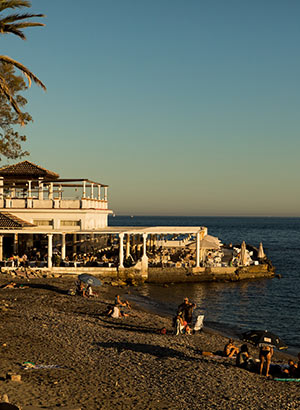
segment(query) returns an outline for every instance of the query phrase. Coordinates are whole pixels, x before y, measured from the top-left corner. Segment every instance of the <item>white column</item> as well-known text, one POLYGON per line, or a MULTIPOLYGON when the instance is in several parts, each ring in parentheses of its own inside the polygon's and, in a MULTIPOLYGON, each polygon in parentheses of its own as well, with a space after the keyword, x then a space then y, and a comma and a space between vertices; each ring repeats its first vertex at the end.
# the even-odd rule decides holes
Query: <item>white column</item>
POLYGON ((48 198, 49 200, 53 200, 53 183, 50 183, 49 185, 48 198))
POLYGON ((144 233, 143 234, 143 257, 146 256, 147 256, 146 250, 147 244, 147 238, 148 234, 144 233))
POLYGON ((122 233, 120 233, 119 236, 120 245, 119 248, 119 266, 120 268, 124 268, 124 251, 123 247, 124 243, 123 245, 124 234, 122 233))
POLYGON ((200 232, 197 232, 196 237, 196 267, 200 267, 200 232))
POLYGON ((104 200, 107 201, 107 187, 104 187, 104 200))
POLYGON ((5 235, 1 234, 0 235, 0 261, 4 260, 3 259, 3 236, 5 235))
POLYGON ((86 181, 83 181, 83 193, 82 197, 85 198, 86 198, 86 181))
POLYGON ((29 180, 28 181, 28 196, 30 199, 32 194, 31 189, 31 182, 33 181, 29 180))
POLYGON ((3 177, 0 177, 0 199, 3 199, 4 190, 3 186, 4 188, 4 181, 3 177))
POLYGON ((16 196, 16 191, 15 184, 14 182, 11 190, 11 198, 15 198, 16 196))
POLYGON ((130 234, 127 234, 126 250, 126 259, 129 258, 130 254, 130 234))
POLYGON ((14 234, 14 238, 13 251, 15 255, 18 254, 18 234, 14 234))
POLYGON ((96 186, 98 187, 98 199, 100 202, 101 198, 101 185, 96 186))
POLYGON ((66 235, 64 232, 62 235, 61 255, 62 260, 64 260, 66 257, 66 235))
POLYGON ((52 244, 53 234, 49 234, 47 235, 48 237, 48 268, 52 268, 52 244))
POLYGON ((62 200, 62 185, 59 185, 58 191, 59 195, 59 200, 62 200))
POLYGON ((38 186, 38 198, 39 200, 43 200, 43 178, 39 177, 38 186))
POLYGON ((94 199, 94 185, 95 184, 91 183, 91 199, 94 199))

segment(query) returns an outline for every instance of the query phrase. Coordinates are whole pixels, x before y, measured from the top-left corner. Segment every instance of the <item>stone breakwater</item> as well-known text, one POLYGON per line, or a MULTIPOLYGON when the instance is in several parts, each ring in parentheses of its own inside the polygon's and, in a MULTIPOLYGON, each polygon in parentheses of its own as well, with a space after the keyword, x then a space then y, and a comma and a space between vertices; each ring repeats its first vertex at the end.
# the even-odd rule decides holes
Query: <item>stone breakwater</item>
MULTIPOLYGON (((216 351, 222 349, 226 341, 224 337, 207 329, 199 334, 176 336, 172 334, 171 319, 143 311, 134 306, 129 317, 122 319, 112 319, 102 315, 108 304, 112 302, 116 292, 126 299, 125 290, 104 286, 99 289, 99 298, 87 299, 68 295, 67 291, 74 283, 69 279, 34 279, 26 281, 27 289, 0 289, 0 325, 1 329, 0 396, 7 394, 11 402, 19 406, 32 406, 49 409, 60 407, 70 407, 93 410, 149 409, 153 410, 162 409, 176 410, 189 409, 255 410, 260 409, 300 409, 299 383, 280 383, 235 367, 234 361, 224 358, 203 356, 202 351, 216 351), (27 361, 46 368, 24 370, 21 364, 27 361), (13 381, 4 377, 9 372, 21 375, 21 382, 13 381), (166 326, 167 335, 156 332, 166 326), (53 365, 57 368, 46 367, 53 365)), ((277 352, 274 361, 286 363, 286 356, 277 352)), ((257 348, 250 348, 254 357, 258 356, 257 348)))

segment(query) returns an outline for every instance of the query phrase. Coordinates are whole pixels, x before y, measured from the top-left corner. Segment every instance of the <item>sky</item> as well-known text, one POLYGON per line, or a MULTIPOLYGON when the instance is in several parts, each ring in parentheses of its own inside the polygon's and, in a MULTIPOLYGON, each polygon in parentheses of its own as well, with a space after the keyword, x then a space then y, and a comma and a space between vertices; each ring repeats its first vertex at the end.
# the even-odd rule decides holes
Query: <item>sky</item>
MULTIPOLYGON (((45 19, 39 19, 47 26, 26 29, 27 41, 9 35, 1 37, 2 53, 23 63, 46 84, 47 92, 34 85, 24 95, 28 101, 26 108, 35 121, 23 129, 29 140, 23 147, 31 152, 28 160, 58 173, 64 178, 88 178, 109 185, 109 206, 116 214, 145 215, 300 216, 299 156, 300 152, 300 78, 300 2, 296 0, 97 0, 33 0, 30 12, 47 14, 45 19)), ((2 159, 3 164, 15 162, 2 159)))

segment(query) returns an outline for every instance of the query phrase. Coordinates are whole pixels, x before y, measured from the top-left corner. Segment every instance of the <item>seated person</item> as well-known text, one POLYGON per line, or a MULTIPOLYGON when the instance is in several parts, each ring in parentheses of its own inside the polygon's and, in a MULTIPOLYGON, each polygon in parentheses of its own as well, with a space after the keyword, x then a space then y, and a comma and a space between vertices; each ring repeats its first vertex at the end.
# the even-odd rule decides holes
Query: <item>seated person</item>
POLYGON ((186 334, 191 334, 191 329, 187 322, 183 319, 183 315, 182 314, 178 314, 175 318, 174 322, 175 328, 175 333, 176 335, 185 333, 186 334))
POLYGON ((242 344, 240 351, 237 355, 236 360, 236 366, 249 370, 253 367, 253 362, 248 350, 248 347, 245 343, 243 346, 242 344))
POLYGON ((239 349, 233 344, 233 339, 229 339, 227 344, 224 347, 224 351, 223 353, 225 357, 230 357, 230 358, 239 353, 239 349))
POLYGON ((78 280, 76 283, 76 295, 83 296, 83 297, 87 297, 86 290, 84 283, 82 281, 78 280))
POLYGON ((86 293, 87 297, 91 297, 95 296, 94 297, 98 296, 98 294, 92 290, 92 289, 91 285, 88 285, 86 289, 86 293))
POLYGON ((298 366, 292 359, 288 360, 288 367, 283 370, 283 372, 285 376, 289 376, 293 378, 293 377, 297 377, 298 371, 298 366))
POLYGON ((271 365, 271 359, 273 355, 273 347, 269 345, 265 344, 261 344, 260 347, 259 357, 260 363, 259 374, 262 375, 263 368, 264 366, 264 362, 266 362, 266 377, 270 376, 269 375, 270 363, 271 365))
POLYGON ((120 306, 127 307, 129 309, 131 309, 130 303, 127 300, 123 302, 120 298, 120 295, 117 294, 115 297, 115 304, 116 306, 120 306))
POLYGON ((128 316, 129 315, 125 313, 120 310, 118 306, 111 306, 111 307, 108 312, 107 315, 113 318, 119 318, 128 316))
POLYGON ((17 284, 15 282, 11 282, 8 284, 3 286, 2 289, 15 288, 17 287, 17 284))

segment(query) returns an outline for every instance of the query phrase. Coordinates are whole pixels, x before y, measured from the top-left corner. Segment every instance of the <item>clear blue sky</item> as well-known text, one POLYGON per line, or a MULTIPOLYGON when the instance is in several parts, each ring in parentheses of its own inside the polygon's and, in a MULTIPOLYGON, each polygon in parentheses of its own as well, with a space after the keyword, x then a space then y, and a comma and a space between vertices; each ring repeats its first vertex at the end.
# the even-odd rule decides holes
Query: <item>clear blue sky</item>
POLYGON ((25 148, 31 152, 29 160, 57 172, 63 177, 87 177, 110 185, 109 192, 110 207, 117 213, 131 214, 194 215, 259 215, 300 216, 299 160, 300 100, 300 2, 296 0, 248 0, 104 0, 32 0, 32 11, 46 13, 46 27, 26 29, 28 40, 24 42, 11 36, 1 37, 2 52, 24 63, 47 85, 47 94, 34 85, 25 95, 29 102, 27 108, 35 122, 24 130, 29 138, 25 148))

